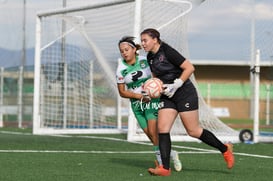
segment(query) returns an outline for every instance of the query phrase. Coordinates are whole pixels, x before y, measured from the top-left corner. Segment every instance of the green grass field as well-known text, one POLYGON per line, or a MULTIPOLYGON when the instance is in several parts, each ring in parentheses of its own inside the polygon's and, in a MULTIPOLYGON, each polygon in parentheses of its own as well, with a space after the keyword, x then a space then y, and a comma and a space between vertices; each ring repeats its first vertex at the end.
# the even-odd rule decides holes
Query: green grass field
POLYGON ((136 180, 147 181, 161 180, 170 181, 178 180, 189 181, 194 181, 198 180, 207 181, 245 181, 250 181, 254 180, 263 181, 272 180, 273 160, 273 143, 267 144, 262 143, 254 144, 246 144, 240 143, 234 144, 234 149, 236 162, 235 166, 232 170, 228 170, 220 153, 204 144, 200 143, 174 142, 173 146, 180 154, 180 159, 182 160, 183 168, 181 172, 172 172, 171 177, 164 177, 152 176, 148 174, 147 168, 152 167, 155 157, 150 143, 130 143, 126 141, 126 135, 80 135, 58 136, 35 136, 31 134, 31 129, 0 128, 0 180, 3 181, 138 181, 136 180))

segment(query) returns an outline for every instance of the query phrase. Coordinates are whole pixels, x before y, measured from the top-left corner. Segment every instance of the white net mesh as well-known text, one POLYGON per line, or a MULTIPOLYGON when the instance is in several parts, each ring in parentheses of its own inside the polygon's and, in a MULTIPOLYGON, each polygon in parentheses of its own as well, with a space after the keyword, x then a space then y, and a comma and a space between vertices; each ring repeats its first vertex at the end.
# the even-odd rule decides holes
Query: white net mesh
MULTIPOLYGON (((140 31, 149 27, 160 29, 162 40, 167 42, 179 51, 186 57, 189 56, 187 44, 187 16, 192 8, 202 2, 198 0, 185 1, 175 0, 147 0, 143 1, 115 1, 109 4, 102 4, 76 8, 69 8, 58 11, 53 11, 39 14, 41 22, 41 34, 37 39, 41 39, 41 55, 36 62, 41 64, 37 66, 40 71, 35 70, 39 76, 40 84, 35 84, 36 94, 39 94, 36 99, 38 111, 34 112, 34 132, 39 133, 107 133, 120 131, 124 128, 127 129, 127 120, 120 121, 121 114, 117 114, 116 110, 122 107, 128 108, 128 101, 117 102, 118 98, 114 71, 115 72, 117 61, 120 56, 117 43, 120 38, 126 35, 132 35, 139 36, 140 31), (139 10, 137 7, 138 3, 142 3, 139 10)), ((200 121, 202 126, 226 137, 233 135, 237 136, 237 132, 225 125, 218 119, 214 116, 200 96, 200 121)), ((137 140, 148 139, 139 128, 132 114, 129 115, 128 140, 137 140)), ((172 133, 173 137, 186 135, 185 131, 180 121, 177 121, 173 127, 172 133)))

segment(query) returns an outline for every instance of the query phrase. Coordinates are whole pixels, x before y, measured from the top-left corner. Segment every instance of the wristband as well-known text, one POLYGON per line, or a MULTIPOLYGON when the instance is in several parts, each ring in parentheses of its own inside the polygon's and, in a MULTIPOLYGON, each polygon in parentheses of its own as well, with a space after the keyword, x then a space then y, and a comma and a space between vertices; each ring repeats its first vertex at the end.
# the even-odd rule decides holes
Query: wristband
POLYGON ((180 87, 183 85, 184 81, 182 79, 178 78, 174 80, 175 87, 179 88, 180 87))

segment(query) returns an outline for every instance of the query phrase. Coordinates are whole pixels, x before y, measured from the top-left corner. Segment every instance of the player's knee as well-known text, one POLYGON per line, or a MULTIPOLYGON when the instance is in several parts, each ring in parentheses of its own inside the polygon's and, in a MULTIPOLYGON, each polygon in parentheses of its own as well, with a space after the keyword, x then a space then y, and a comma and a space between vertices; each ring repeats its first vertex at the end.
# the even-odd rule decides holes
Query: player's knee
POLYGON ((188 135, 195 138, 199 138, 201 135, 201 131, 200 133, 199 129, 194 129, 196 130, 189 130, 187 131, 188 135))

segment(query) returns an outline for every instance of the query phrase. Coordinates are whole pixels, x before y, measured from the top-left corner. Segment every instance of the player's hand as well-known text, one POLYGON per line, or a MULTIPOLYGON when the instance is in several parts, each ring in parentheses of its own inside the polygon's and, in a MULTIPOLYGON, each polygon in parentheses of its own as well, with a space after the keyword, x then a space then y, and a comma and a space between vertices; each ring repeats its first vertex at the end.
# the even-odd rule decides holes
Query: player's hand
POLYGON ((183 85, 183 81, 179 78, 175 79, 173 84, 164 84, 163 87, 163 94, 170 98, 173 97, 173 96, 177 90, 179 88, 183 85))
POLYGON ((145 103, 152 101, 151 100, 151 99, 147 92, 145 91, 143 91, 141 92, 142 96, 141 101, 145 103))

